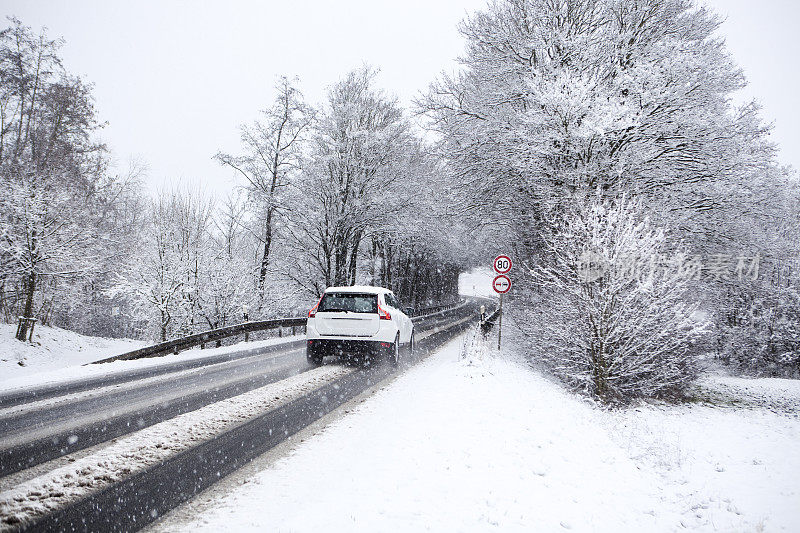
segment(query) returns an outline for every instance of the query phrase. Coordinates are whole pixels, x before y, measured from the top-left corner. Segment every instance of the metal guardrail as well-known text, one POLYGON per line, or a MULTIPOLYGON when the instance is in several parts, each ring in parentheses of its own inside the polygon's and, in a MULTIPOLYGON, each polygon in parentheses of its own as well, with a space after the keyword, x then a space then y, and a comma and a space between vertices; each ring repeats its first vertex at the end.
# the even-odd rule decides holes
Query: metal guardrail
MULTIPOLYGON (((307 317, 290 317, 288 318, 246 322, 203 332, 145 347, 91 363, 96 364, 111 362, 121 360, 131 360, 158 356, 169 353, 177 353, 183 350, 197 346, 235 336, 254 332, 287 327, 306 327, 307 317)), ((422 321, 428 317, 457 307, 463 304, 463 300, 417 310, 413 319, 416 322, 422 321)))
POLYGON ((288 318, 246 322, 203 332, 145 347, 115 356, 97 361, 91 364, 105 363, 120 360, 128 360, 151 357, 169 353, 175 353, 196 346, 230 337, 248 333, 286 327, 305 327, 307 318, 303 317, 292 317, 288 318))
POLYGON ((461 305, 466 301, 464 300, 457 300, 449 303, 432 306, 420 309, 415 309, 412 318, 418 318, 429 315, 438 313, 439 312, 452 309, 461 305))
POLYGON ((464 300, 454 303, 429 309, 435 309, 429 313, 427 309, 425 314, 414 316, 411 319, 414 324, 418 324, 426 322, 426 321, 442 317, 451 311, 458 310, 467 304, 464 300))
POLYGON ((448 311, 464 305, 465 300, 457 300, 457 301, 439 305, 435 305, 430 307, 424 307, 421 309, 415 309, 414 313, 411 317, 412 320, 426 317, 448 311))

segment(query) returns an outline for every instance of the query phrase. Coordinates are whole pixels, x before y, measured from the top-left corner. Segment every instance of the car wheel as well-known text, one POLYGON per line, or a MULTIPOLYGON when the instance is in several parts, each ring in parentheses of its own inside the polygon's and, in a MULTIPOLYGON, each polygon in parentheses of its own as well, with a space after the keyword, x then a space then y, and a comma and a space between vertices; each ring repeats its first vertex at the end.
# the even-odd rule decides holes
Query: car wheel
POLYGON ((397 367, 399 363, 400 355, 400 337, 398 333, 392 346, 389 358, 389 362, 393 367, 397 367))

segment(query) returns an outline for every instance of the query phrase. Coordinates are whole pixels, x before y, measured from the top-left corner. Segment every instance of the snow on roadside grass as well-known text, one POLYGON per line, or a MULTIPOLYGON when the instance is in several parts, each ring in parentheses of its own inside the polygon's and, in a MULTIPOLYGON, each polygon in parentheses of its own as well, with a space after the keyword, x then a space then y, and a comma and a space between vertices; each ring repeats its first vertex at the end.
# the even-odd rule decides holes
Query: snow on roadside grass
POLYGON ((656 476, 640 471, 624 450, 614 444, 600 425, 596 410, 519 364, 500 359, 474 358, 469 364, 459 358, 462 340, 458 339, 406 373, 318 435, 298 446, 292 454, 265 470, 188 524, 177 525, 183 530, 356 531, 467 531, 492 529, 557 531, 564 529, 620 531, 651 530, 661 522, 677 523, 678 515, 660 505, 656 476))
POLYGON ((0 388, 6 388, 6 382, 14 378, 35 375, 42 372, 57 371, 65 367, 80 365, 119 353, 123 353, 144 346, 144 342, 128 339, 111 339, 87 336, 59 328, 37 325, 34 329, 33 343, 21 342, 15 338, 16 325, 8 324, 0 324, 0 374, 2 381, 0 388))
POLYGON ((98 452, 23 483, 13 489, 0 493, 0 529, 27 522, 92 493, 230 429, 264 412, 279 407, 353 371, 353 369, 339 366, 323 366, 266 386, 173 418, 123 438, 98 452))
POLYGON ((716 374, 709 374, 699 380, 695 395, 698 400, 722 407, 748 407, 763 408, 778 414, 788 414, 800 418, 800 380, 794 379, 772 378, 758 378, 738 377, 716 374))
POLYGON ((797 445, 800 440, 800 381, 766 378, 756 379, 709 375, 701 379, 698 388, 698 403, 679 405, 645 405, 608 414, 613 424, 612 433, 619 444, 627 449, 639 464, 658 473, 666 492, 682 508, 681 526, 701 530, 742 531, 800 531, 800 450, 797 445))
MULTIPOLYGON (((87 359, 69 363, 59 368, 60 363, 53 362, 51 367, 44 364, 37 365, 36 374, 30 371, 20 373, 12 367, 10 373, 3 375, 3 379, 0 383, 0 392, 7 392, 12 390, 66 382, 86 378, 128 372, 135 369, 155 367, 175 362, 209 358, 227 353, 247 351, 257 351, 263 347, 304 339, 303 335, 279 337, 247 342, 242 341, 234 344, 217 348, 207 348, 202 351, 199 347, 174 354, 169 354, 157 357, 84 366, 84 364, 136 349, 146 344, 144 343, 133 344, 129 348, 120 345, 119 349, 98 350, 86 355, 87 359)), ((83 337, 87 339, 95 339, 99 344, 103 341, 114 341, 114 339, 83 337)), ((66 354, 75 343, 65 339, 66 354)), ((0 370, 5 371, 5 367, 0 366, 0 370)), ((62 362, 68 362, 67 357, 62 362)), ((128 341, 134 343, 139 341, 128 341)), ((57 347, 50 350, 55 351, 57 347)))
MULTIPOLYGON (((350 413, 295 448, 293 452, 214 503, 189 523, 159 523, 155 530, 317 531, 487 531, 671 531, 689 528, 704 531, 800 530, 800 502, 796 478, 800 474, 799 419, 759 409, 742 410, 693 405, 648 405, 610 412, 592 406, 514 360, 492 357, 490 348, 460 361, 461 341, 456 341, 396 379, 350 413)), ((766 387, 778 395, 794 397, 797 384, 771 382, 766 387)))

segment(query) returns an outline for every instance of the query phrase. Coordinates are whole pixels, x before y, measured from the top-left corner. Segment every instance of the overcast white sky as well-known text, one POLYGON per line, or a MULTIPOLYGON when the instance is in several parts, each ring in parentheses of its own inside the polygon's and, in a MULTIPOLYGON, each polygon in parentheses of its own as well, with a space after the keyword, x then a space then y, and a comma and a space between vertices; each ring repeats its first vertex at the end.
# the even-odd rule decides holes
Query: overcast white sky
MULTIPOLYGON (((222 196, 239 183, 234 175, 211 159, 218 150, 238 151, 238 124, 251 121, 271 100, 273 83, 279 75, 297 76, 309 102, 317 104, 324 99, 326 87, 353 68, 367 62, 382 69, 379 83, 406 104, 442 70, 452 70, 464 44, 455 26, 466 14, 484 6, 487 0, 410 0, 388 3, 364 0, 314 1, 141 1, 132 2, 3 0, 2 15, 14 15, 37 30, 46 25, 51 37, 62 36, 67 42, 61 52, 68 70, 93 83, 100 118, 109 123, 102 134, 120 165, 135 157, 149 166, 147 184, 151 191, 176 183, 200 184, 209 192, 222 196)), ((756 97, 764 106, 764 118, 775 123, 774 139, 781 144, 780 161, 800 169, 800 110, 796 104, 800 47, 796 26, 800 13, 800 3, 793 0, 708 0, 708 4, 728 18, 721 31, 752 84, 740 98, 756 97)))

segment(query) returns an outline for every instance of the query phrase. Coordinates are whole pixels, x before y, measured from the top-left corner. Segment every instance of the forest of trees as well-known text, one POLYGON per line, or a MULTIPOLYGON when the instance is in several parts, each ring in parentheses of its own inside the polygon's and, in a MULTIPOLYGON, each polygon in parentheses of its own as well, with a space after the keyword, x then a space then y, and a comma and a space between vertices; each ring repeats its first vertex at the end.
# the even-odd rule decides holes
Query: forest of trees
MULTIPOLYGON (((264 108, 251 124, 241 125, 241 152, 208 154, 237 174, 242 185, 225 198, 212 198, 202 192, 179 187, 150 198, 144 192, 141 169, 133 167, 121 175, 111 169, 109 149, 100 142, 101 125, 93 106, 91 85, 64 70, 58 54, 62 45, 12 19, 0 36, 0 173, 4 194, 0 200, 0 312, 5 322, 16 323, 19 316, 89 334, 163 340, 251 319, 302 314, 327 286, 361 283, 391 287, 405 304, 420 308, 457 298, 457 276, 468 264, 468 253, 446 240, 457 221, 448 216, 442 167, 411 130, 406 113, 393 97, 375 87, 376 70, 366 66, 346 74, 330 88, 327 101, 319 109, 306 103, 294 80, 280 78, 264 108)), ((18 338, 25 339, 29 324, 24 320, 18 338)))
POLYGON ((297 313, 327 286, 362 283, 390 286, 407 305, 421 307, 456 297, 458 273, 489 260, 496 251, 512 250, 517 268, 509 308, 532 356, 573 387, 604 400, 679 393, 696 376, 698 355, 710 353, 746 372, 797 376, 800 366, 798 267, 798 187, 791 170, 780 165, 755 101, 735 107, 731 96, 747 83, 718 34, 721 18, 688 0, 500 0, 466 18, 459 27, 467 45, 457 74, 439 76, 408 111, 376 84, 377 70, 365 65, 334 80, 322 105, 306 103, 297 80, 280 78, 251 123, 240 125, 241 149, 208 155, 239 177, 242 186, 223 199, 188 189, 165 190, 153 199, 142 193, 140 170, 112 171, 88 82, 66 72, 58 57, 60 44, 12 19, 0 36, 0 278, 0 314, 13 324, 21 316, 86 333, 165 339, 244 320, 297 313), (601 267, 587 280, 587 263, 601 267), (425 132, 410 117, 421 118, 425 132))

